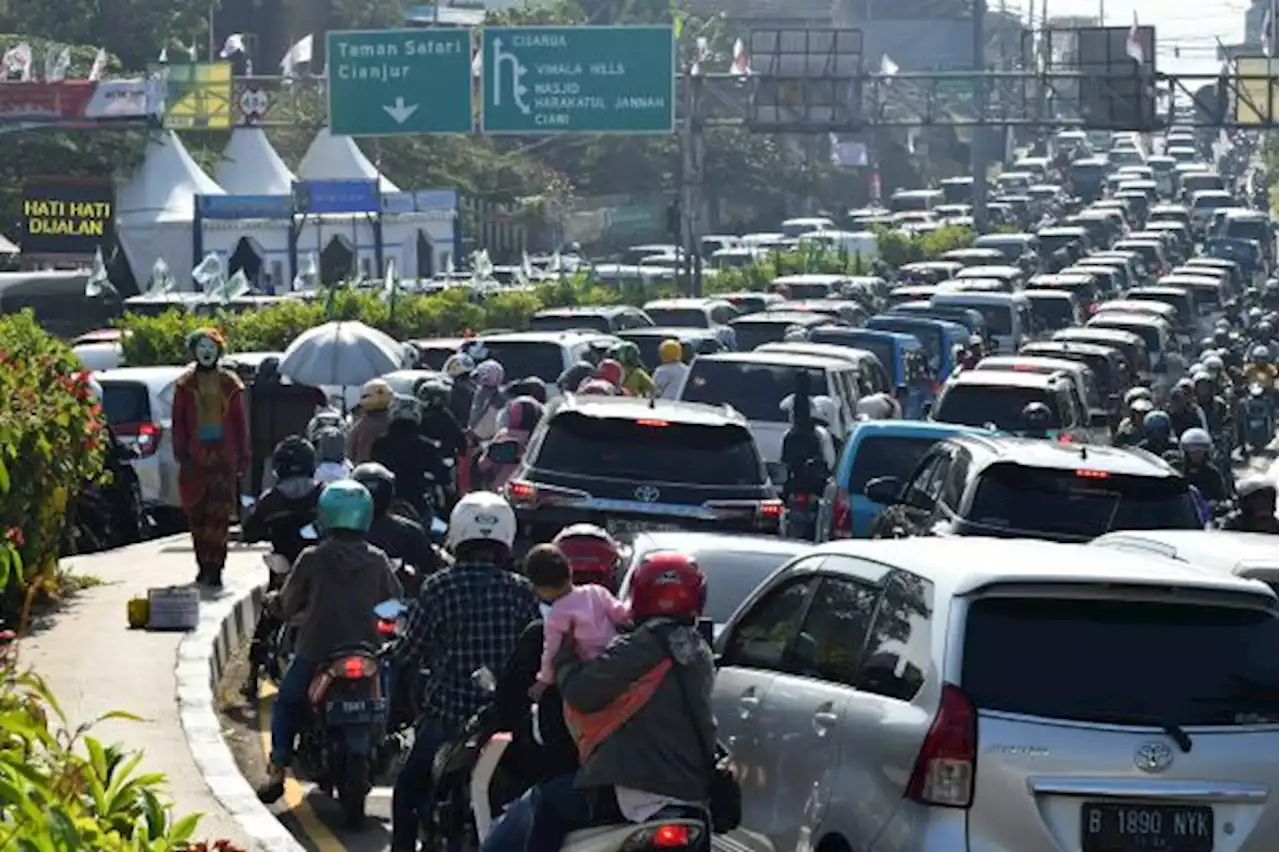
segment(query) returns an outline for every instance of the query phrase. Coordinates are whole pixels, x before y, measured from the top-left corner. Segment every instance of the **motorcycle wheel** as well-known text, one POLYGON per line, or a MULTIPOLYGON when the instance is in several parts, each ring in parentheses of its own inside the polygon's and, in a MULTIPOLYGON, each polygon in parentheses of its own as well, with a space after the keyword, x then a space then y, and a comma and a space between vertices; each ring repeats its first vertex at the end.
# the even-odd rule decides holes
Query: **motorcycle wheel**
POLYGON ((335 784, 338 802, 340 806, 345 827, 355 829, 361 827, 365 819, 365 806, 369 788, 370 768, 368 758, 362 755, 346 754, 343 777, 335 784))

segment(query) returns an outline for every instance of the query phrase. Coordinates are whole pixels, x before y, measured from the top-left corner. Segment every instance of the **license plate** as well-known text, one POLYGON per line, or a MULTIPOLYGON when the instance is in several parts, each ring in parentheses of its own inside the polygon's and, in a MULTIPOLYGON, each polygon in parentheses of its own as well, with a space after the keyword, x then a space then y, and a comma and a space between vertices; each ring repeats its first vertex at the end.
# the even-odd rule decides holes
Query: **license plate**
POLYGON ((1209 806, 1129 804, 1085 802, 1081 810, 1081 852, 1212 852, 1214 837, 1214 810, 1209 806))
POLYGON ((371 700, 346 700, 329 702, 326 707, 326 720, 332 724, 347 724, 373 721, 377 714, 381 713, 386 703, 382 698, 371 700))
POLYGON ((657 532, 676 531, 681 528, 674 524, 643 520, 619 519, 606 519, 606 528, 609 533, 614 536, 632 535, 645 532, 657 532))

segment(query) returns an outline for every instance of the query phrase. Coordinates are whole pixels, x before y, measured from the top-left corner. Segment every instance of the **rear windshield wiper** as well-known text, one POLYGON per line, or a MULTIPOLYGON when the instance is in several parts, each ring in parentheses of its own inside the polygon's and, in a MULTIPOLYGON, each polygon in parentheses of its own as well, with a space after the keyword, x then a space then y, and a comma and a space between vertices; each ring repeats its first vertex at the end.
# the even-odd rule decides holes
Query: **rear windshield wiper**
POLYGON ((1150 715, 1128 712, 1088 711, 1084 714, 1091 720, 1109 724, 1143 726, 1159 728, 1172 739, 1183 753, 1189 753, 1192 749, 1193 744, 1189 735, 1177 722, 1150 715))

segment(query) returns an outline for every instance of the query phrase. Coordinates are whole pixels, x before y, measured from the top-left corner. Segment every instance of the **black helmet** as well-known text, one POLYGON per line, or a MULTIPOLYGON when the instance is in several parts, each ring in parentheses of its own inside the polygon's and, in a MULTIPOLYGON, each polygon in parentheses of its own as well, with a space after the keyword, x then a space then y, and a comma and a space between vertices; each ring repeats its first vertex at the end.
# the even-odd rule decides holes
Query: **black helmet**
POLYGON ((1030 402, 1022 409, 1021 417, 1024 428, 1031 430, 1044 430, 1048 428, 1052 418, 1048 406, 1041 402, 1030 402))
POLYGON ((375 462, 368 462, 357 466, 352 473, 352 479, 364 486, 372 496, 375 514, 380 514, 386 511, 390 506, 393 499, 396 479, 395 474, 383 465, 375 462))
POLYGON ((589 361, 580 360, 563 371, 556 382, 561 390, 566 393, 576 391, 583 382, 594 374, 594 367, 589 361))
POLYGON ((272 459, 272 468, 278 480, 300 477, 313 477, 317 466, 316 451, 312 444, 300 436, 294 435, 285 438, 274 449, 272 459))

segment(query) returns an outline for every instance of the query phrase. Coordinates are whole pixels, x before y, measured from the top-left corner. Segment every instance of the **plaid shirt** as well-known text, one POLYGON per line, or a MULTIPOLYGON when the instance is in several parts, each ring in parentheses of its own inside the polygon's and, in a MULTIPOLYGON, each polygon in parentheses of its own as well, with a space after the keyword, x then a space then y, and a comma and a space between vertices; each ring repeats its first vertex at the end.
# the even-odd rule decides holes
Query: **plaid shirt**
POLYGON ((523 576, 493 565, 460 564, 428 576, 412 609, 406 635, 395 654, 397 662, 412 665, 424 665, 431 670, 425 691, 425 706, 452 731, 460 726, 492 697, 473 684, 472 673, 483 666, 498 674, 515 648, 525 627, 540 616, 538 600, 531 583, 523 576))

